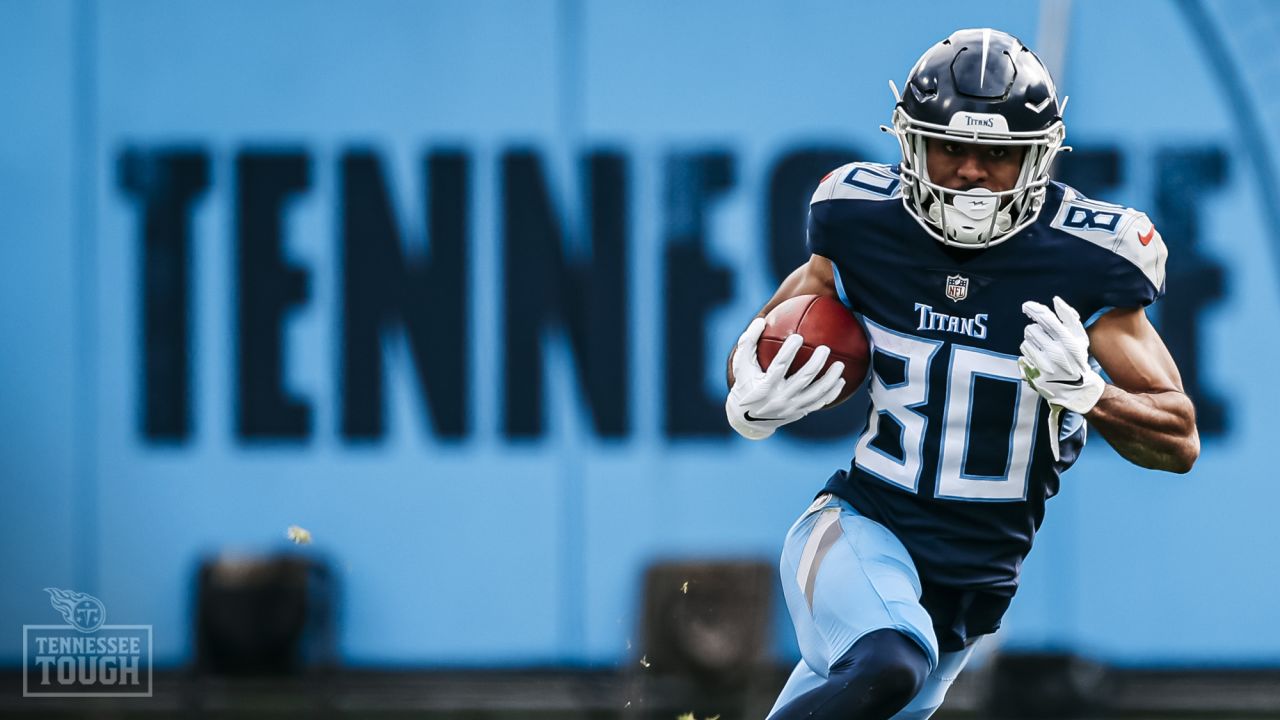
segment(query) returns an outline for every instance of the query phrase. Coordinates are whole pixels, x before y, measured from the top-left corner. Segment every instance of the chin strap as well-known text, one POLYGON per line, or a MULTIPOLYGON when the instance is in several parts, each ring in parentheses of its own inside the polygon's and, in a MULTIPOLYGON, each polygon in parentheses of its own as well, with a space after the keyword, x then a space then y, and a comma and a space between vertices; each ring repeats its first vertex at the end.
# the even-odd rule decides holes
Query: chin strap
POLYGON ((987 189, 979 188, 970 191, 953 193, 950 203, 944 204, 936 201, 929 206, 927 213, 930 221, 942 228, 944 236, 966 245, 983 245, 988 243, 994 234, 1006 232, 1012 226, 1012 218, 1008 211, 999 207, 1000 198, 987 189))

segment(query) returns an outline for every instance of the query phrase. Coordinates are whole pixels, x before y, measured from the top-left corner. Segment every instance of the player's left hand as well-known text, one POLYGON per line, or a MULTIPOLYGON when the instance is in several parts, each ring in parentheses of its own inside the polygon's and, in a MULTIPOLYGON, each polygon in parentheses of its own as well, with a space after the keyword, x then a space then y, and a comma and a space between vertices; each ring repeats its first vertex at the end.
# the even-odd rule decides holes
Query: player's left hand
POLYGON ((1027 325, 1024 331, 1024 340, 1020 347, 1022 355, 1018 362, 1024 378, 1038 393, 1052 404, 1083 414, 1091 410, 1101 397, 1106 383, 1089 364, 1088 355, 1089 342, 1087 334, 1077 312, 1059 297, 1054 297, 1054 311, 1039 303, 1030 301, 1023 304, 1023 311, 1033 322, 1027 325))
POLYGON ((1026 326, 1018 363, 1024 379, 1043 397, 1051 403, 1050 432, 1057 460, 1057 418, 1063 408, 1082 414, 1093 409, 1105 390, 1105 381, 1089 364, 1088 354, 1089 342, 1087 333, 1076 310, 1059 297, 1054 297, 1054 311, 1040 303, 1029 301, 1023 304, 1023 311, 1033 322, 1026 326))

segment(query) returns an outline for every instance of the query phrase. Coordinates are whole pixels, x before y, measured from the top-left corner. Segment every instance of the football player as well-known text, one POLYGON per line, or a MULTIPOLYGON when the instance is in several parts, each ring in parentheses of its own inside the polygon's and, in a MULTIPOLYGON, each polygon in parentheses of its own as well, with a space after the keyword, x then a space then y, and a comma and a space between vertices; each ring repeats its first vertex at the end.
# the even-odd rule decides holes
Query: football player
POLYGON ((861 317, 872 348, 869 418, 848 468, 836 472, 786 537, 781 563, 784 592, 803 655, 777 701, 770 718, 927 718, 936 710, 981 636, 995 632, 1018 584, 1020 568, 1062 474, 1077 460, 1091 423, 1123 457, 1143 467, 1186 473, 1199 456, 1193 405, 1184 393, 1178 370, 1143 309, 1164 293, 1166 248, 1150 219, 1139 211, 1091 199, 1049 178, 1050 168, 1065 139, 1061 105, 1051 77, 1035 54, 1014 37, 993 29, 962 29, 929 49, 910 71, 886 130, 900 142, 900 164, 851 163, 829 173, 812 196, 808 225, 809 261, 790 274, 740 338, 731 357, 727 417, 737 432, 754 440, 831 403, 842 387, 839 362, 820 374, 829 352, 822 347, 791 378, 785 376, 803 338, 789 337, 766 372, 755 354, 767 312, 786 299, 807 293, 836 297, 861 317))

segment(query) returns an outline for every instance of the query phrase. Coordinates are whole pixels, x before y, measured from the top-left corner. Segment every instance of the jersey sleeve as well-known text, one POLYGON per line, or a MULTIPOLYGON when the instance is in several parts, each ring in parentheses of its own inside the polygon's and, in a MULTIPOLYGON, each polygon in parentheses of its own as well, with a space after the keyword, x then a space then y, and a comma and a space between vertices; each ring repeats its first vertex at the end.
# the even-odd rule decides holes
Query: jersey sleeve
POLYGON ((837 251, 833 244, 835 234, 832 230, 838 201, 864 201, 877 202, 900 199, 900 179, 894 167, 877 163, 855 162, 841 166, 830 172, 822 179, 811 198, 807 230, 807 248, 811 253, 834 259, 837 251))
POLYGON ((828 201, 832 199, 843 176, 851 171, 856 163, 850 163, 831 171, 822 179, 811 198, 807 220, 806 245, 809 252, 829 258, 833 258, 832 234, 827 223, 830 208, 828 201))
POLYGON ((1101 300, 1103 305, 1109 307, 1146 307, 1165 294, 1165 266, 1167 258, 1167 248, 1151 220, 1143 213, 1135 211, 1117 234, 1112 250, 1116 257, 1107 269, 1101 289, 1101 300))
POLYGON ((1066 198, 1051 222, 1053 228, 1082 239, 1109 252, 1102 255, 1086 254, 1081 261, 1090 263, 1086 273, 1094 286, 1098 304, 1105 308, 1123 308, 1145 307, 1160 298, 1165 291, 1167 247, 1148 215, 1134 209, 1087 199, 1068 187, 1066 198))
POLYGON ((832 241, 832 234, 824 221, 825 212, 820 208, 816 209, 811 205, 807 216, 806 236, 806 246, 809 253, 819 255, 831 259, 834 253, 834 247, 832 241))

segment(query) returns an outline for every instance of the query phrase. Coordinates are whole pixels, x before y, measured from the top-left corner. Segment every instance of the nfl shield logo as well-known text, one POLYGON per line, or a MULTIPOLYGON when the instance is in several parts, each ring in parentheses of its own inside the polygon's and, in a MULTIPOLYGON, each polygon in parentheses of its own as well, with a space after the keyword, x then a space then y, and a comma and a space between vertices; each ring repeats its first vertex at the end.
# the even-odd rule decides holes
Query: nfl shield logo
POLYGON ((946 283, 946 296, 955 303, 964 300, 967 296, 969 286, 969 282, 968 278, 958 275, 947 276, 946 283))

